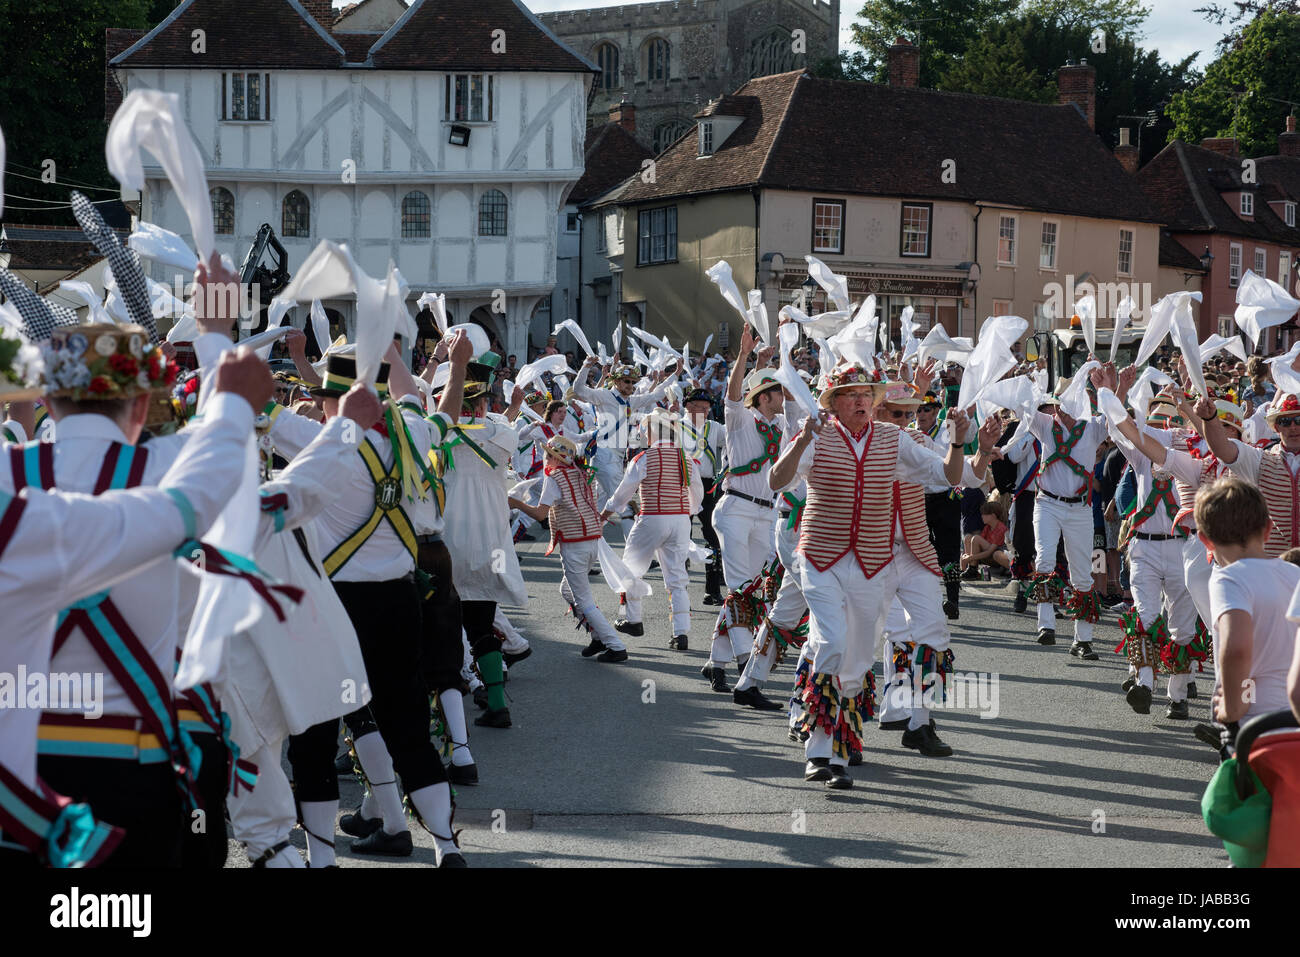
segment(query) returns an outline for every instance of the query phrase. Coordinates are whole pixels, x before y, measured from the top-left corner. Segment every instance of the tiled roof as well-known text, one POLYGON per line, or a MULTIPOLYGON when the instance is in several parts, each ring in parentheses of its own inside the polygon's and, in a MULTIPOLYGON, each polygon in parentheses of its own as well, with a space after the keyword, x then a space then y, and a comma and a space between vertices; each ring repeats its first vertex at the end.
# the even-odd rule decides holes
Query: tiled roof
POLYGON ((716 115, 746 116, 751 103, 751 98, 732 95, 725 95, 711 102, 693 116, 697 118, 716 115))
POLYGON ((596 66, 568 47, 521 4, 513 0, 416 0, 372 50, 373 64, 377 69, 411 70, 477 69, 489 64, 494 71, 567 72, 599 72, 596 66), (504 52, 492 52, 497 38, 506 45, 504 52))
POLYGON ((1057 213, 1131 221, 1159 221, 1143 193, 1072 105, 1046 105, 974 95, 816 78, 797 71, 751 80, 727 100, 745 103, 744 121, 708 158, 698 159, 695 138, 682 139, 656 160, 656 183, 631 185, 623 199, 631 202, 756 186, 803 191, 993 202, 1057 213), (946 160, 956 163, 954 182, 942 182, 946 160))
MULTIPOLYGON (((131 46, 144 36, 147 31, 140 29, 106 28, 105 43, 106 63, 131 46)), ((105 119, 110 121, 123 100, 123 93, 112 70, 105 69, 105 119)))
MULTIPOLYGON (((1177 141, 1170 144, 1137 173, 1135 178, 1165 222, 1175 232, 1222 232, 1232 235, 1294 245, 1300 244, 1300 231, 1287 227, 1264 201, 1255 202, 1253 220, 1241 219, 1220 193, 1252 188, 1241 180, 1241 159, 1177 141)), ((1270 157, 1257 162, 1257 178, 1263 181, 1270 157)), ((1273 165, 1278 171, 1279 183, 1285 158, 1276 158, 1283 161, 1273 165)))
POLYGON ((416 0, 385 34, 328 33, 296 0, 183 0, 171 15, 132 47, 110 59, 111 66, 210 68, 336 69, 363 64, 376 69, 437 71, 451 69, 542 72, 598 72, 596 66, 568 47, 517 0, 416 0), (205 30, 206 52, 198 55, 191 51, 193 29, 205 30), (495 30, 504 30, 505 53, 492 52, 495 30))
POLYGON ((1158 262, 1160 266, 1164 266, 1201 272, 1205 272, 1198 257, 1172 237, 1168 229, 1161 229, 1158 262))
POLYGON ((112 66, 146 67, 231 68, 321 69, 341 67, 344 49, 305 10, 297 0, 183 0, 167 18, 130 49, 109 61, 112 66), (192 52, 192 30, 204 30, 206 52, 199 54, 192 52))
POLYGON ((585 173, 571 191, 568 202, 579 205, 605 192, 613 186, 640 171, 642 161, 655 155, 618 123, 610 122, 598 127, 588 128, 584 150, 585 173))
POLYGON ((1266 199, 1273 200, 1288 200, 1300 203, 1300 157, 1274 155, 1256 159, 1257 175, 1261 182, 1267 185, 1270 194, 1266 199))

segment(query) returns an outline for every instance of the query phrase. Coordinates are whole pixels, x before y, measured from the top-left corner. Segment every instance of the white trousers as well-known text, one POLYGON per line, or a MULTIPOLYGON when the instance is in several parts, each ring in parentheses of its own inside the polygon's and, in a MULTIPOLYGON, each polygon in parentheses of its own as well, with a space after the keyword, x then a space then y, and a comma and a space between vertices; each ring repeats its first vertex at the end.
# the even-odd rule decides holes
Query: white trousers
MULTIPOLYGON (((950 647, 951 636, 946 616, 942 611, 943 593, 941 579, 923 565, 903 543, 896 547, 894 563, 898 569, 898 592, 886 613, 883 627, 886 637, 883 649, 884 687, 888 688, 893 672, 893 645, 914 642, 913 658, 924 645, 942 653, 950 647)), ((917 728, 928 720, 928 710, 920 703, 914 701, 913 689, 907 685, 881 695, 885 702, 880 715, 881 722, 915 716, 917 728)))
POLYGON ((799 530, 787 528, 788 520, 782 519, 777 524, 774 534, 776 554, 785 571, 775 600, 768 613, 767 620, 760 627, 755 637, 750 656, 735 690, 742 691, 756 685, 761 687, 769 676, 779 645, 775 637, 768 639, 769 622, 783 629, 789 629, 798 625, 808 607, 803 595, 798 576, 793 567, 799 536, 799 530), (760 653, 760 648, 766 640, 768 646, 766 653, 760 653))
POLYGON ((508 619, 498 603, 495 613, 493 625, 503 633, 502 651, 506 653, 517 654, 529 648, 529 643, 508 619))
POLYGON ((242 790, 238 796, 227 795, 226 804, 230 816, 232 836, 246 846, 249 859, 254 860, 280 842, 288 840, 291 832, 297 821, 293 792, 282 767, 281 759, 282 739, 267 743, 246 757, 260 769, 254 790, 242 790))
MULTIPOLYGON (((722 495, 714 511, 713 524, 720 541, 725 584, 729 591, 737 590, 759 573, 773 553, 772 530, 778 517, 775 507, 768 508, 732 495, 722 495)), ((752 629, 733 625, 729 609, 725 608, 719 614, 718 623, 727 625, 726 635, 715 625, 710 658, 712 664, 720 666, 748 655, 753 645, 754 634, 752 629)))
MULTIPOLYGON (((1177 539, 1164 541, 1146 541, 1134 538, 1129 545, 1130 587, 1140 623, 1147 628, 1164 612, 1172 639, 1179 645, 1186 645, 1195 639, 1196 607, 1187 589, 1183 557, 1183 542, 1177 539)), ((1174 701, 1186 700, 1188 678, 1184 675, 1170 675, 1168 683, 1169 697, 1174 701)), ((1135 670, 1138 683, 1154 689, 1154 672, 1145 667, 1135 670)))
POLYGON ((594 597, 590 584, 589 571, 597 562, 599 540, 576 542, 561 542, 558 547, 563 567, 563 575, 560 587, 561 593, 565 600, 574 607, 580 617, 585 617, 593 635, 613 650, 623 650, 626 646, 603 614, 594 597))
MULTIPOLYGON (((1093 585, 1092 570, 1093 519, 1091 506, 1086 503, 1066 504, 1051 498, 1044 493, 1035 496, 1034 519, 1035 545, 1035 571, 1049 574, 1055 567, 1058 541, 1063 540, 1071 586, 1078 591, 1092 590, 1093 585)), ((1052 603, 1037 604, 1038 628, 1055 629, 1055 622, 1052 603)), ((1074 624, 1074 639, 1089 643, 1092 639, 1092 623, 1077 619, 1074 624)))
POLYGON ((881 723, 911 717, 912 689, 904 683, 892 688, 895 673, 893 655, 895 645, 904 645, 914 640, 908 615, 901 602, 896 597, 889 607, 884 628, 882 653, 883 675, 881 703, 878 719, 881 723))
MULTIPOLYGON (((652 560, 658 560, 671 605, 673 635, 689 635, 690 619, 689 577, 685 567, 690 545, 690 515, 648 515, 642 514, 637 517, 623 552, 623 560, 632 575, 639 578, 645 574, 652 560)), ((627 620, 634 623, 642 622, 642 600, 628 596, 626 602, 627 620)))
POLYGON ((1219 689, 1218 656, 1218 636, 1211 612, 1209 594, 1210 577, 1214 566, 1207 556, 1205 548, 1194 532, 1183 544, 1183 556, 1184 580, 1198 615, 1210 633, 1213 652, 1212 661, 1215 691, 1219 689))

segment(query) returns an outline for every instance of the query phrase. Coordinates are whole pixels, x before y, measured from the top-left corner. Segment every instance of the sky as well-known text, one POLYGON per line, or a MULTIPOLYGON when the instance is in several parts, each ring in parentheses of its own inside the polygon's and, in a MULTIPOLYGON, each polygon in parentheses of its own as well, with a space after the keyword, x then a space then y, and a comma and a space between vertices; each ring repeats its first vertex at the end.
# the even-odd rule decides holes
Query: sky
MULTIPOLYGON (((1148 49, 1155 47, 1166 62, 1174 62, 1194 52, 1200 52, 1195 65, 1202 70, 1213 60, 1215 44, 1224 31, 1190 12, 1202 3, 1197 0, 1143 0, 1152 12, 1145 25, 1146 36, 1141 46, 1148 49)), ((619 5, 586 0, 523 0, 530 10, 538 12, 619 5)), ((840 46, 842 50, 853 49, 850 27, 862 5, 855 0, 841 0, 840 46)), ((335 6, 343 5, 344 0, 335 0, 335 6)))

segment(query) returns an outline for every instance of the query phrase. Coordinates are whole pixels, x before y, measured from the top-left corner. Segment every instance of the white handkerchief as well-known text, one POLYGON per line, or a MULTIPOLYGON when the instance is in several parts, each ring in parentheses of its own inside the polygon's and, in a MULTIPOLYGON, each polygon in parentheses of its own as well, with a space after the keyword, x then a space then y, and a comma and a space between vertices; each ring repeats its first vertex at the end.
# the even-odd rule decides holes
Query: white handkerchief
POLYGON ((1127 411, 1118 397, 1107 386, 1098 390, 1098 407, 1112 424, 1117 426, 1128 419, 1127 411))
POLYGON ((1173 384, 1173 379, 1167 374, 1152 366, 1148 366, 1138 377, 1125 398, 1128 404, 1136 414, 1136 422, 1145 423, 1148 409, 1157 387, 1173 384))
POLYGON ((1284 355, 1267 360, 1271 368, 1271 374, 1274 382, 1278 389, 1277 399, 1286 394, 1300 395, 1300 377, 1292 367, 1296 359, 1300 354, 1300 342, 1298 342, 1284 355))
POLYGON ((591 356, 595 355, 585 334, 573 319, 568 319, 558 324, 553 330, 553 334, 557 335, 563 330, 567 330, 583 350, 587 356, 591 356))
POLYGON ((542 357, 520 369, 515 381, 516 387, 526 389, 528 385, 545 374, 556 375, 561 373, 571 375, 575 374, 567 368, 567 360, 565 355, 557 354, 542 357))
POLYGON ((830 300, 834 304, 837 311, 849 312, 851 308, 851 302, 846 278, 836 274, 822 261, 811 255, 804 255, 808 265, 809 275, 825 290, 830 300))
POLYGON ((1215 355, 1222 351, 1228 351, 1235 355, 1243 362, 1247 361, 1247 356, 1244 345, 1238 335, 1226 337, 1216 333, 1210 335, 1200 346, 1200 356, 1203 364, 1215 355))
POLYGON ((1135 308, 1135 303, 1131 297, 1127 296, 1116 306, 1115 322, 1108 360, 1114 363, 1122 332, 1128 324, 1135 308))
POLYGON ((107 164, 111 173, 128 189, 141 190, 145 187, 141 149, 150 152, 162 167, 188 217, 200 260, 207 262, 215 248, 211 204, 201 155, 182 117, 178 94, 138 88, 129 93, 113 117, 105 144, 107 164))
POLYGON ((199 263, 198 256, 184 241, 178 234, 151 223, 141 221, 130 235, 128 241, 129 246, 137 252, 141 258, 150 260, 156 263, 177 269, 186 274, 187 280, 195 271, 199 263))
POLYGON ((1284 323, 1300 309, 1300 302, 1280 285, 1247 269, 1237 288, 1236 301, 1238 305, 1234 317, 1239 327, 1249 335, 1257 348, 1260 334, 1264 329, 1284 323))
POLYGON ((1096 301, 1094 296, 1088 295, 1079 300, 1075 305, 1074 313, 1081 319, 1082 330, 1088 349, 1089 356, 1095 355, 1096 325, 1096 301))
POLYGON ((427 309, 431 312, 435 325, 441 336, 445 336, 447 332, 447 319, 445 305, 445 294, 426 292, 420 296, 417 302, 417 306, 420 310, 427 309))
POLYGON ((1061 407, 1071 416, 1076 419, 1083 419, 1091 416, 1091 405, 1087 389, 1090 372, 1101 365, 1097 360, 1088 360, 1072 377, 1069 385, 1059 398, 1061 407))
POLYGON ((919 365, 924 365, 931 357, 938 361, 954 361, 965 366, 974 347, 968 339, 950 337, 942 325, 936 324, 922 341, 917 351, 917 360, 919 365))
POLYGON ((707 277, 717 285, 725 301, 736 310, 744 322, 750 321, 747 302, 740 292, 734 280, 731 267, 726 260, 720 260, 706 271, 707 277))
POLYGON ((1017 365, 1017 361, 1011 349, 1028 328, 1028 322, 1023 318, 1012 316, 989 317, 980 329, 978 343, 970 355, 960 387, 957 409, 967 409, 981 398, 986 389, 996 383, 1017 365))
POLYGON ((1192 315, 1190 296, 1180 296, 1176 303, 1170 331, 1174 344, 1180 351, 1184 359, 1188 374, 1200 395, 1206 395, 1206 386, 1196 333, 1195 322, 1192 315))
POLYGON ((602 574, 609 588, 616 593, 626 593, 634 598, 644 598, 653 595, 652 587, 643 580, 633 576, 625 564, 602 537, 598 542, 597 550, 602 574))

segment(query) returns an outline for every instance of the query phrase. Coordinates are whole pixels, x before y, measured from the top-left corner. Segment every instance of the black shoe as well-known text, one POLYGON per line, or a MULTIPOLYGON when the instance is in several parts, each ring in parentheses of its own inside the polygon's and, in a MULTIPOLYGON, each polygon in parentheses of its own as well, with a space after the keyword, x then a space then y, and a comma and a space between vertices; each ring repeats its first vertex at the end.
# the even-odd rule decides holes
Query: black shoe
POLYGON ((737 690, 733 691, 733 702, 740 705, 744 705, 762 711, 785 711, 785 706, 765 697, 756 685, 743 691, 737 690))
POLYGON ((381 827, 366 837, 352 842, 351 850, 357 854, 397 857, 409 857, 413 852, 413 844, 410 832, 406 829, 392 835, 386 833, 381 827))
POLYGON ((582 657, 587 658, 598 654, 606 650, 607 646, 599 639, 593 637, 590 643, 581 652, 582 657))
POLYGON ((905 731, 908 729, 910 722, 908 718, 902 718, 893 720, 880 722, 879 727, 881 730, 894 731, 900 730, 905 731))
POLYGON ((1027 612, 1027 598, 1021 590, 1013 601, 1013 611, 1018 614, 1027 612))
POLYGON ((1091 642, 1085 642, 1075 639, 1072 644, 1069 650, 1070 654, 1084 660, 1099 660, 1099 656, 1093 651, 1091 642))
POLYGON ((1123 602, 1121 593, 1105 593, 1099 596, 1099 600, 1102 605, 1107 608, 1111 608, 1123 602))
POLYGON ((1126 694, 1126 701, 1137 714, 1149 714, 1153 694, 1151 689, 1143 685, 1135 683, 1126 694))
POLYGON ((640 637, 644 635, 644 631, 643 624, 639 622, 633 623, 625 619, 618 619, 612 624, 616 630, 634 637, 640 637))
POLYGON ((943 602, 943 610, 946 616, 950 620, 958 620, 959 616, 959 609, 958 604, 955 600, 949 599, 943 602))
POLYGON ((1121 685, 1121 690, 1126 693, 1136 684, 1136 677, 1130 674, 1121 685))
POLYGON ((623 662, 628 660, 628 653, 626 649, 608 649, 597 657, 597 661, 605 663, 616 663, 623 662))
POLYGON ((466 863, 465 859, 460 853, 452 852, 444 855, 442 861, 438 866, 441 868, 468 868, 468 864, 466 863))
POLYGON ((710 682, 713 691, 721 693, 725 693, 731 690, 726 684, 725 669, 721 667, 716 667, 710 664, 706 664, 701 670, 700 674, 710 682))
POLYGON ((788 731, 788 736, 791 741, 795 743, 802 743, 808 741, 809 733, 792 727, 788 731))
POLYGON ((850 766, 861 766, 863 763, 863 756, 861 751, 856 749, 851 749, 848 764, 850 766))
POLYGON ((354 812, 342 815, 338 825, 340 831, 352 837, 363 838, 382 828, 382 818, 369 819, 362 816, 360 807, 354 812))
POLYGON ((925 757, 944 757, 953 755, 953 749, 945 743, 938 737, 932 724, 927 724, 918 729, 905 731, 902 738, 903 746, 920 751, 925 757))
POLYGON ((830 778, 826 782, 827 789, 834 789, 838 790, 849 789, 853 788, 853 780, 848 774, 843 765, 830 764, 828 766, 830 774, 830 778))
POLYGON ((965 581, 970 581, 981 580, 981 573, 977 567, 971 566, 961 573, 961 579, 965 581))
POLYGON ((1165 713, 1167 719, 1184 720, 1189 719, 1189 707, 1186 700, 1177 702, 1170 700, 1165 713))
POLYGON ((719 606, 723 604, 724 600, 722 596, 714 594, 706 594, 703 600, 703 604, 713 606, 719 606))
POLYGON ((589 570, 588 574, 589 578, 594 577, 600 577, 602 573, 599 568, 594 567, 589 570))
POLYGON ((511 727, 511 720, 508 708, 493 710, 489 708, 481 715, 476 718, 474 722, 476 726, 498 728, 502 729, 511 727))
POLYGON ((1195 682, 1189 682, 1187 689, 1187 699, 1196 699, 1198 696, 1197 690, 1195 682))
POLYGON ((475 690, 472 695, 473 700, 476 706, 481 709, 488 709, 488 694, 486 686, 481 685, 475 690))
POLYGON ((345 752, 336 757, 334 764, 337 772, 342 774, 351 773, 354 769, 354 763, 350 752, 345 752))
POLYGON ((526 659, 532 654, 532 648, 528 647, 523 651, 517 654, 511 653, 503 653, 503 661, 507 667, 513 667, 516 663, 526 659))
POLYGON ((447 768, 448 781, 453 784, 470 786, 479 784, 479 778, 476 764, 460 766, 451 763, 447 768))
POLYGON ((805 782, 824 782, 832 780, 832 773, 828 758, 813 758, 808 760, 805 770, 805 782))
POLYGON ((1038 633, 1037 642, 1041 645, 1056 645, 1056 640, 1055 631, 1052 629, 1040 628, 1038 633))
POLYGON ((670 650, 685 651, 689 648, 687 635, 679 635, 671 638, 668 646, 670 650))

